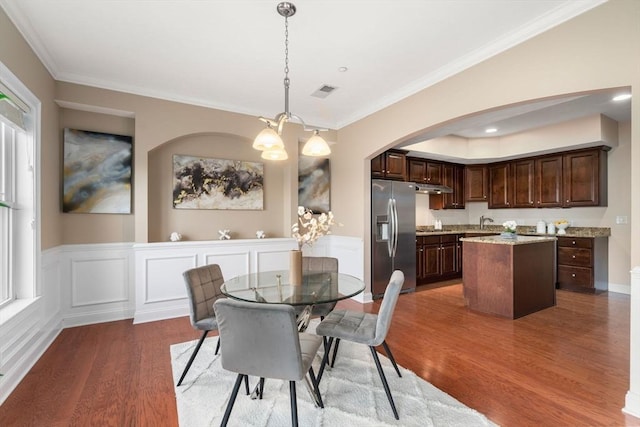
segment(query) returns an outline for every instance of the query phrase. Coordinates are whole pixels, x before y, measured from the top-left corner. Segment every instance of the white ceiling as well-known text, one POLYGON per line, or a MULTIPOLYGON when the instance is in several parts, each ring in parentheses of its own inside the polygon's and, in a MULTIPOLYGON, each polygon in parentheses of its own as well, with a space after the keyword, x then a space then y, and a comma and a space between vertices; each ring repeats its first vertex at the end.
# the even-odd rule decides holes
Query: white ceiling
MULTIPOLYGON (((0 0, 0 4, 55 79, 259 116, 273 117, 284 110, 284 19, 276 11, 277 1, 249 0, 0 0)), ((604 0, 390 0, 296 0, 297 14, 289 19, 290 110, 310 125, 337 129, 366 116, 601 4, 604 0), (324 84, 338 87, 336 91, 323 99, 310 96, 324 84), (348 71, 340 72, 339 67, 347 67, 348 71)), ((570 102, 531 105, 533 117, 527 120, 521 108, 481 117, 445 131, 469 137, 489 122, 516 116, 510 124, 515 128, 551 116, 558 117, 558 109, 567 107, 593 109, 596 99, 581 97, 570 102)))

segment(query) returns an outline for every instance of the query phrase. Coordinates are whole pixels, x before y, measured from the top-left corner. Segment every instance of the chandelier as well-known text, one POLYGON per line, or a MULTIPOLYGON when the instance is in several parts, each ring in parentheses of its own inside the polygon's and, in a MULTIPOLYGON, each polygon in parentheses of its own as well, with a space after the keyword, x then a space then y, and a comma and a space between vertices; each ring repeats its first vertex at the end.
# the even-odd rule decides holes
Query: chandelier
POLYGON ((303 147, 302 154, 308 156, 324 156, 329 155, 331 151, 327 143, 319 134, 319 129, 308 128, 303 119, 289 111, 289 92, 290 80, 288 76, 289 72, 288 37, 288 18, 292 16, 296 13, 296 8, 294 4, 289 2, 282 2, 277 5, 277 12, 285 18, 285 67, 284 88, 285 108, 284 112, 280 113, 273 119, 259 117, 260 120, 266 123, 266 128, 261 131, 256 137, 253 144, 253 148, 262 151, 262 158, 270 160, 286 160, 288 157, 284 144, 281 138, 283 127, 286 122, 294 120, 302 123, 305 131, 313 131, 313 134, 303 147))

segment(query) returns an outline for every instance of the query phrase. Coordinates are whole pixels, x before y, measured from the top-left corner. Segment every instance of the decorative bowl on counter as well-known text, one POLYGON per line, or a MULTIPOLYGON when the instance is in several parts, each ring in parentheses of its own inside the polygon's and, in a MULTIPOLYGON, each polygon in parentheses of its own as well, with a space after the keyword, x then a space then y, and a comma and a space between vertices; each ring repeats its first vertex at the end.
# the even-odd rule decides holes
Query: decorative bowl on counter
POLYGON ((558 231, 557 232, 558 235, 562 235, 566 234, 566 229, 569 225, 569 222, 565 220, 555 221, 555 225, 558 231))

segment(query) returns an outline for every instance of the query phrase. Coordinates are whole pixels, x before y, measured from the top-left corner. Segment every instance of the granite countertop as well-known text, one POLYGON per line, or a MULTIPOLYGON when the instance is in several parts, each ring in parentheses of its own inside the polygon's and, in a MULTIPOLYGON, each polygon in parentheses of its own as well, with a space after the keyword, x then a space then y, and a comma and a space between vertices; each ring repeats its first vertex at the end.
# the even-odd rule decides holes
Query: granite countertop
MULTIPOLYGON (((423 236, 445 234, 454 234, 481 233, 489 235, 499 234, 503 231, 501 226, 489 225, 485 226, 485 228, 481 230, 478 225, 470 225, 445 225, 443 230, 434 230, 433 226, 418 226, 416 230, 416 236, 423 236)), ((565 235, 559 235, 560 237, 587 237, 591 238, 598 237, 607 237, 611 236, 611 229, 607 227, 567 227, 565 235)), ((536 226, 517 226, 517 234, 529 236, 558 236, 558 235, 540 234, 536 233, 536 226)))
POLYGON ((493 235, 491 236, 484 236, 461 238, 460 240, 464 242, 493 244, 516 245, 537 243, 544 242, 553 242, 557 240, 557 238, 552 236, 536 236, 516 235, 515 238, 507 238, 500 236, 493 235))

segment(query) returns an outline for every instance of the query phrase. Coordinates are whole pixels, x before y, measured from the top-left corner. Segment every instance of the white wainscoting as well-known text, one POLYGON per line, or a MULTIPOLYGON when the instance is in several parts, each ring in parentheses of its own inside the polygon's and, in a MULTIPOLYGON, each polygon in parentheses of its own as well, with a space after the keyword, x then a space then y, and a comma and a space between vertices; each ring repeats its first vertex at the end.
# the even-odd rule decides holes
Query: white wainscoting
POLYGON ((631 327, 630 334, 630 388, 626 394, 624 412, 634 416, 640 418, 640 326, 640 288, 640 266, 637 266, 631 270, 631 292, 630 315, 630 323, 631 327))
POLYGON ((3 307, 0 319, 0 372, 4 375, 0 381, 0 404, 2 404, 42 355, 57 336, 62 329, 60 310, 60 295, 59 252, 57 248, 42 252, 40 259, 40 271, 38 275, 40 282, 36 287, 41 290, 38 298, 16 300, 8 307, 3 307))
MULTIPOLYGON (((0 319, 0 370, 3 374, 0 390, 0 404, 5 400, 46 350, 63 328, 133 318, 135 323, 188 315, 186 290, 182 273, 189 268, 214 263, 219 264, 225 277, 261 271, 288 269, 289 251, 298 247, 292 238, 275 238, 197 242, 174 242, 143 244, 127 243, 66 245, 42 251, 39 267, 38 297, 30 300, 19 300, 9 309, 3 308, 0 319)), ((319 239, 312 248, 304 248, 304 254, 311 256, 332 256, 338 258, 340 271, 363 279, 363 239, 330 235, 319 239)), ((369 290, 354 298, 359 301, 372 301, 369 290)))
POLYGON ((61 247, 60 260, 62 280, 62 291, 61 302, 63 325, 69 327, 124 319, 133 317, 134 303, 133 299, 134 293, 133 282, 132 243, 66 245, 61 247))
MULTIPOLYGON (((265 271, 287 269, 289 262, 289 251, 297 248, 295 240, 288 238, 275 238, 197 242, 175 242, 143 244, 134 244, 135 260, 135 304, 134 323, 146 322, 189 315, 185 284, 182 276, 183 272, 191 268, 214 263, 220 265, 223 276, 228 278, 243 274, 265 271)), ((305 255, 314 256, 332 256, 338 258, 341 272, 363 279, 363 244, 361 239, 329 235, 319 239, 312 248, 303 248, 305 255)), ((357 296, 357 301, 371 301, 370 292, 357 296)))

